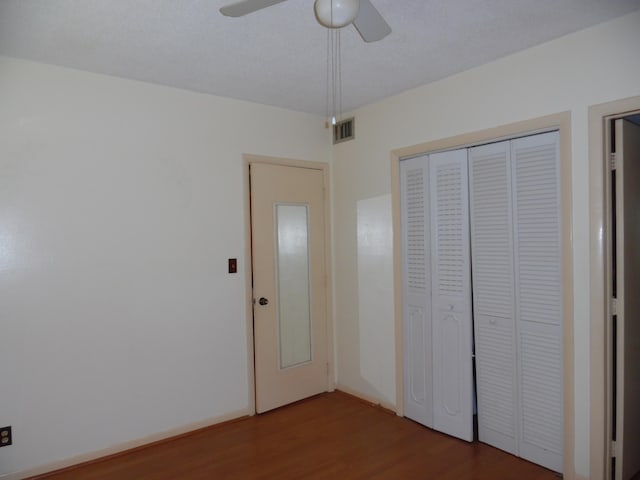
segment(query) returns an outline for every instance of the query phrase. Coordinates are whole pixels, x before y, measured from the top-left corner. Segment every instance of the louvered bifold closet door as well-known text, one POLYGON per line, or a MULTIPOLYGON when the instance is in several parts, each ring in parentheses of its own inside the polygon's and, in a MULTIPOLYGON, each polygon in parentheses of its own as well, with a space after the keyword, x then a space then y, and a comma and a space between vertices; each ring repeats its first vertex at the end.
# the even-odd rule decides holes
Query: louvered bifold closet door
POLYGON ((467 160, 467 153, 465 149, 429 155, 430 199, 432 310, 434 429, 469 441, 473 439, 473 408, 471 288, 467 160))
POLYGON ((520 456, 558 472, 562 472, 563 454, 562 330, 562 278, 559 149, 559 133, 553 132, 513 140, 511 145, 514 215, 515 286, 517 329, 517 346, 519 358, 519 446, 520 456))
POLYGON ((432 355, 431 342, 431 282, 430 269, 429 200, 427 156, 405 160, 400 163, 401 193, 401 218, 403 288, 404 407, 406 416, 429 427, 433 427, 432 355))
POLYGON ((478 413, 478 440, 514 454, 518 454, 516 361, 513 248, 510 141, 469 148, 469 178, 471 221, 474 324, 478 413))

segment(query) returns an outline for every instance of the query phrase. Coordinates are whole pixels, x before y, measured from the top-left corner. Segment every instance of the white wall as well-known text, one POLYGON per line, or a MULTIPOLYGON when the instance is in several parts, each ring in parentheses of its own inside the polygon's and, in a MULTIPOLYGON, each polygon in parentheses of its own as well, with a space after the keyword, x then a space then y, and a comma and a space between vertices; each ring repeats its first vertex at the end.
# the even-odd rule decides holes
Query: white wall
MULTIPOLYGON (((359 299, 367 295, 362 290, 371 286, 358 284, 358 272, 367 268, 356 263, 376 258, 359 254, 358 212, 361 202, 390 194, 390 150, 564 111, 571 111, 572 119, 573 236, 574 242, 575 414, 576 471, 580 475, 589 475, 589 315, 588 106, 640 94, 640 54, 640 11, 428 85, 382 101, 356 111, 356 140, 335 147, 333 161, 334 215, 337 346, 339 384, 368 397, 395 405, 395 372, 391 368, 380 371, 374 380, 369 373, 371 365, 363 362, 362 349, 368 351, 373 343, 379 350, 379 357, 394 358, 393 318, 388 307, 359 312, 359 299), (367 331, 373 325, 376 331, 367 331)), ((377 290, 377 302, 393 306, 393 293, 388 280, 386 291, 377 290)), ((390 247, 378 256, 393 254, 390 247)))
POLYGON ((254 104, 0 57, 0 425, 13 425, 14 445, 0 450, 0 475, 32 468, 182 426, 241 412, 249 406, 244 273, 227 275, 227 257, 238 257, 239 272, 244 272, 244 216, 242 152, 327 162, 331 146, 321 118, 254 104))

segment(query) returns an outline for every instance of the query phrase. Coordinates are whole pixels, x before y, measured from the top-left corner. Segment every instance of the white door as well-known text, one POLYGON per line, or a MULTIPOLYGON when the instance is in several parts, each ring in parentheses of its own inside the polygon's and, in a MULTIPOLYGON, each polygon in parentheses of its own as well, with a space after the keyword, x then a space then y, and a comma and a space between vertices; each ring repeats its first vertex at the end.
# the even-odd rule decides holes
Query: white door
POLYGON ((463 149, 429 155, 431 255, 432 315, 433 381, 434 429, 468 441, 473 441, 473 385, 471 287, 467 150, 463 149))
POLYGON ((427 426, 468 441, 473 440, 473 403, 472 336, 467 168, 466 149, 461 149, 401 161, 401 193, 403 272, 404 401, 405 415, 427 426))
POLYGON ((564 436, 563 393, 563 306, 562 278, 559 137, 558 131, 516 139, 511 142, 513 201, 514 254, 517 332, 519 441, 519 456, 558 472, 563 471, 563 440, 564 436))
POLYGON ((432 374, 433 370, 432 355, 430 245, 429 182, 428 157, 425 156, 401 161, 400 165, 401 179, 402 245, 403 259, 403 332, 404 370, 404 412, 406 416, 428 427, 433 428, 433 397, 432 374))
POLYGON ((256 410, 260 413, 326 391, 328 383, 324 225, 324 176, 321 170, 260 163, 251 163, 250 168, 253 284, 254 302, 254 331, 256 410))
POLYGON ((562 277, 559 154, 559 139, 557 131, 473 148, 469 151, 470 173, 472 244, 479 440, 485 442, 559 472, 563 467, 562 277))
POLYGON ((469 161, 471 221, 474 323, 476 363, 476 376, 478 411, 478 436, 479 440, 516 455, 518 451, 516 333, 513 250, 512 202, 510 142, 506 141, 476 147, 469 149, 469 161))
POLYGON ((404 267, 405 405, 408 416, 436 429, 469 441, 473 438, 473 327, 471 301, 472 257, 475 326, 479 435, 481 440, 559 472, 563 469, 563 311, 559 155, 559 134, 552 132, 469 149, 463 149, 433 154, 404 162, 401 171, 404 267), (433 418, 429 409, 429 378, 431 382, 433 418), (470 219, 472 231, 473 256, 470 253, 470 219), (431 375, 420 370, 431 363, 431 375))
POLYGON ((616 480, 629 480, 640 470, 640 296, 638 290, 640 283, 640 127, 624 119, 620 119, 615 122, 616 179, 617 299, 617 372, 616 471, 616 480))

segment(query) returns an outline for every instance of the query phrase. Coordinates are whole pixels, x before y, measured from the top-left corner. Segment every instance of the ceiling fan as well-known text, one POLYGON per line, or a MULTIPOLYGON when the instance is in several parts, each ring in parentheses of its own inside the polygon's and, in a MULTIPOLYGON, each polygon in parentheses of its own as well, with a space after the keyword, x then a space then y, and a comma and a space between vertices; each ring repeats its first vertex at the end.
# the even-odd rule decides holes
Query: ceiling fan
MULTIPOLYGON (((365 42, 374 42, 382 39, 391 33, 391 28, 369 0, 315 0, 315 12, 318 22, 328 28, 340 28, 352 23, 355 27, 365 42)), ((287 0, 244 0, 221 8, 220 11, 223 15, 233 17, 240 17, 287 0)))

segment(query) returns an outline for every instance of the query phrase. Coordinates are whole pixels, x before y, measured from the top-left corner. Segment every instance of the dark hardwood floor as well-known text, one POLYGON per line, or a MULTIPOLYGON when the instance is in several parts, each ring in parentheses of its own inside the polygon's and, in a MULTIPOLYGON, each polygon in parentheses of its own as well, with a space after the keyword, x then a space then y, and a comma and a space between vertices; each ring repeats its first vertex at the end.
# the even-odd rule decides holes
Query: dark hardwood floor
POLYGON ((321 395, 265 414, 201 430, 193 434, 121 455, 52 474, 36 477, 42 479, 122 480, 299 479, 367 479, 508 480, 557 480, 557 474, 481 443, 470 444, 433 431, 340 392, 321 395))

